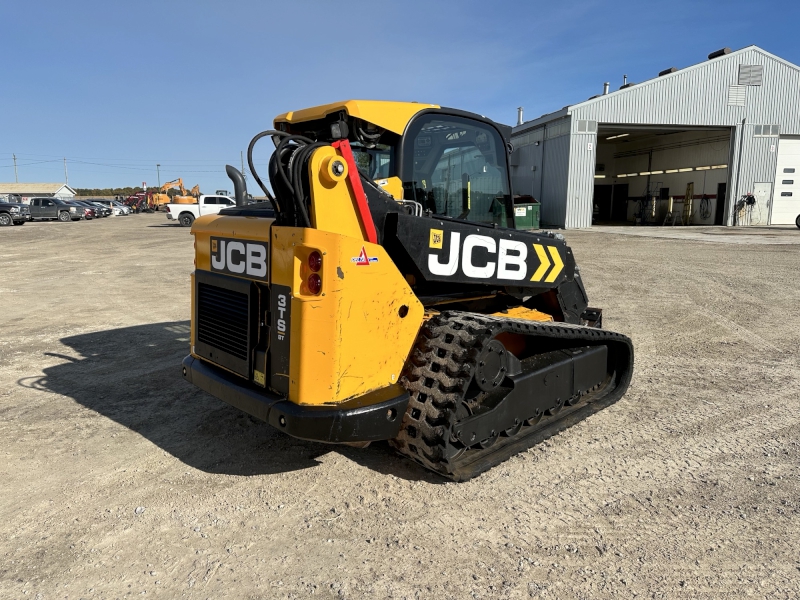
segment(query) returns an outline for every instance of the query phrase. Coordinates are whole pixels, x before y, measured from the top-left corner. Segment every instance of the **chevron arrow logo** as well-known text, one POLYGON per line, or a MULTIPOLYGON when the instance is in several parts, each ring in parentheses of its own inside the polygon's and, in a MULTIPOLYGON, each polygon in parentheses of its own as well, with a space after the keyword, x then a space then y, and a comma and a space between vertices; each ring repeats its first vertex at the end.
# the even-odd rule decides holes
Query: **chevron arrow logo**
POLYGON ((553 267, 549 274, 545 280, 545 282, 551 283, 554 282, 563 269, 564 264, 557 249, 552 246, 548 246, 548 250, 553 260, 553 267))
POLYGON ((537 282, 541 281, 545 274, 551 266, 553 267, 547 277, 544 281, 548 283, 554 282, 563 269, 564 264, 557 249, 552 246, 547 246, 547 252, 542 244, 532 244, 536 253, 540 263, 530 280, 537 282), (548 258, 548 250, 550 256, 548 258))
POLYGON ((531 281, 541 281, 544 275, 551 265, 544 248, 542 244, 533 244, 534 249, 540 262, 539 266, 531 278, 531 281))

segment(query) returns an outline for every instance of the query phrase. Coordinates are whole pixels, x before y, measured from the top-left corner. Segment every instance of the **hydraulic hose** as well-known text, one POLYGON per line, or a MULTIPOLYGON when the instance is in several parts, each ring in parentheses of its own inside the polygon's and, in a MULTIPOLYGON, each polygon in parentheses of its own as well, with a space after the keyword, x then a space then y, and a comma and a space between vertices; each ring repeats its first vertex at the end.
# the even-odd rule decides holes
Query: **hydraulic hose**
POLYGON ((302 170, 303 166, 313 150, 326 144, 316 142, 305 136, 274 130, 266 130, 253 137, 248 147, 248 165, 256 181, 272 204, 277 216, 282 216, 285 209, 274 195, 269 192, 256 171, 252 157, 253 149, 257 141, 264 137, 281 138, 276 144, 275 155, 277 172, 286 188, 291 191, 293 201, 300 219, 300 225, 310 227, 310 219, 305 204, 304 192, 302 182, 302 170), (282 159, 285 151, 290 152, 288 165, 284 165, 282 159))

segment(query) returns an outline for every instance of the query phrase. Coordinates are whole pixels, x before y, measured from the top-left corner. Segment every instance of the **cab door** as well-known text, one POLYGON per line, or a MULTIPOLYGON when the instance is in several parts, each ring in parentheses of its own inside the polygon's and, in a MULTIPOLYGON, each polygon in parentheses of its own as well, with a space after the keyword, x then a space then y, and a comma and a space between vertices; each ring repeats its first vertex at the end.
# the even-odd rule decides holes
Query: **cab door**
POLYGON ((42 218, 41 211, 41 199, 36 198, 31 200, 29 206, 32 219, 33 218, 42 218))
POLYGON ((58 218, 57 210, 57 206, 53 200, 47 199, 41 199, 41 212, 40 216, 43 218, 58 218))

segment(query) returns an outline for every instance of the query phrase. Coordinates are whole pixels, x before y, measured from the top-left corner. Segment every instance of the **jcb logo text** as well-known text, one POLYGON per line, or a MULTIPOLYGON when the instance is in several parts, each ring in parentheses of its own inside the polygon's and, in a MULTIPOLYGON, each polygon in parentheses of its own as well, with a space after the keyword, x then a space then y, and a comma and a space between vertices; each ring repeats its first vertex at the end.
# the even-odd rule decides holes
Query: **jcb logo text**
POLYGON ((236 275, 243 275, 257 279, 267 279, 267 245, 261 242, 219 238, 211 238, 211 270, 236 275))

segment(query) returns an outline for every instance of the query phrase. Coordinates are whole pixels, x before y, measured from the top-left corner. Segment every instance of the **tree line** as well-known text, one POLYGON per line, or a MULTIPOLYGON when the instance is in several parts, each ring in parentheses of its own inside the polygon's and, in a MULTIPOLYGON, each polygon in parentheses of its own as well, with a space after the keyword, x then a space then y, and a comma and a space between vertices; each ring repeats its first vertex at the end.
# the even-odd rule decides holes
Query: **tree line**
MULTIPOLYGON (((105 188, 74 188, 78 196, 123 196, 127 197, 136 193, 144 191, 142 187, 137 186, 135 187, 105 188)), ((171 196, 179 194, 179 190, 170 190, 166 193, 171 196)), ((149 191, 157 191, 156 188, 150 187, 149 191)))

